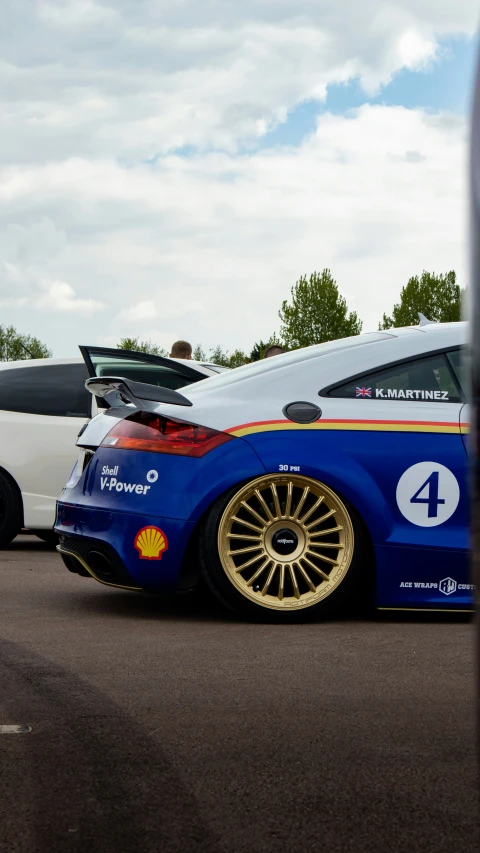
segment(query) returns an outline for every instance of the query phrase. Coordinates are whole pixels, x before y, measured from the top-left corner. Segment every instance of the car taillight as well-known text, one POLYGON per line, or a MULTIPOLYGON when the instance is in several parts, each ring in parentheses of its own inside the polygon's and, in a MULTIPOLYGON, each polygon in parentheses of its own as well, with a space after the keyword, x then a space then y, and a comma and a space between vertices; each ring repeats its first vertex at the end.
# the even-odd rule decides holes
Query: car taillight
POLYGON ((155 414, 144 412, 139 412, 125 418, 114 427, 103 440, 101 446, 119 449, 124 449, 180 455, 194 457, 202 457, 207 453, 234 437, 230 435, 210 428, 173 420, 155 414))

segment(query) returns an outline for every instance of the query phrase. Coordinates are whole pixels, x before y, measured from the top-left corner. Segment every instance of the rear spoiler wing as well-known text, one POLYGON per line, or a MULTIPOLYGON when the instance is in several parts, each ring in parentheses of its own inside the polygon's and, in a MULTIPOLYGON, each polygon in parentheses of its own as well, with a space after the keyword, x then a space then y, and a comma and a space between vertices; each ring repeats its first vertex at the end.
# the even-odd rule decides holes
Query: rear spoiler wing
POLYGON ((88 391, 97 397, 103 398, 110 406, 115 407, 131 403, 137 408, 149 411, 155 410, 158 403, 163 403, 181 406, 192 406, 191 401, 177 391, 158 386, 125 379, 121 377, 96 377, 86 380, 85 385, 88 391))

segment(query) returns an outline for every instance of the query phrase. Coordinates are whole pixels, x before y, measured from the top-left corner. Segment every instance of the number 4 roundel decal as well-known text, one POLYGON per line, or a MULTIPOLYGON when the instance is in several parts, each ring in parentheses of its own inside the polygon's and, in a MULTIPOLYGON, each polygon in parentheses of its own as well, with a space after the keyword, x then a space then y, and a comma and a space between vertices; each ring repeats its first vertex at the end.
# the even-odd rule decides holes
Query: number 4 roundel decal
POLYGON ((397 504, 404 517, 413 524, 424 527, 432 527, 442 524, 452 516, 458 506, 460 495, 460 490, 456 477, 448 468, 438 463, 428 461, 415 464, 406 470, 398 482, 396 493, 397 504))

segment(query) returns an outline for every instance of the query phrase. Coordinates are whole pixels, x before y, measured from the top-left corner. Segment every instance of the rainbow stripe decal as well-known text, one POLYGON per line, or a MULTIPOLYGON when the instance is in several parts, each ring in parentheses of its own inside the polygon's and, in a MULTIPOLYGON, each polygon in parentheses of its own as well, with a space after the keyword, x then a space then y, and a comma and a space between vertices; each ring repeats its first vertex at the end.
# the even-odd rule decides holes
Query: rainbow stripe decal
POLYGON ((224 431, 237 437, 263 432, 294 430, 326 430, 399 432, 455 434, 467 433, 469 427, 468 423, 447 422, 376 420, 326 419, 307 424, 298 424, 285 419, 280 420, 258 421, 235 426, 224 431))

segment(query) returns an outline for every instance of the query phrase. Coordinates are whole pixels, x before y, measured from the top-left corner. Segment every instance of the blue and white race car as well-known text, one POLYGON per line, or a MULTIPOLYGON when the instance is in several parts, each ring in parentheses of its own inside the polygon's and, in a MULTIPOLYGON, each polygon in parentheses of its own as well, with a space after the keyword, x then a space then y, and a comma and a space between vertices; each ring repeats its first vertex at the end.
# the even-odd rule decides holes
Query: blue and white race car
POLYGON ((78 440, 81 455, 58 504, 56 530, 60 537, 59 550, 68 568, 114 586, 140 590, 167 591, 192 588, 201 576, 223 603, 244 617, 286 622, 329 615, 370 594, 379 609, 470 610, 474 594, 468 564, 467 413, 463 351, 467 331, 464 323, 429 324, 371 333, 314 346, 254 363, 175 391, 112 376, 91 378, 86 386, 110 407, 93 419, 78 440))

